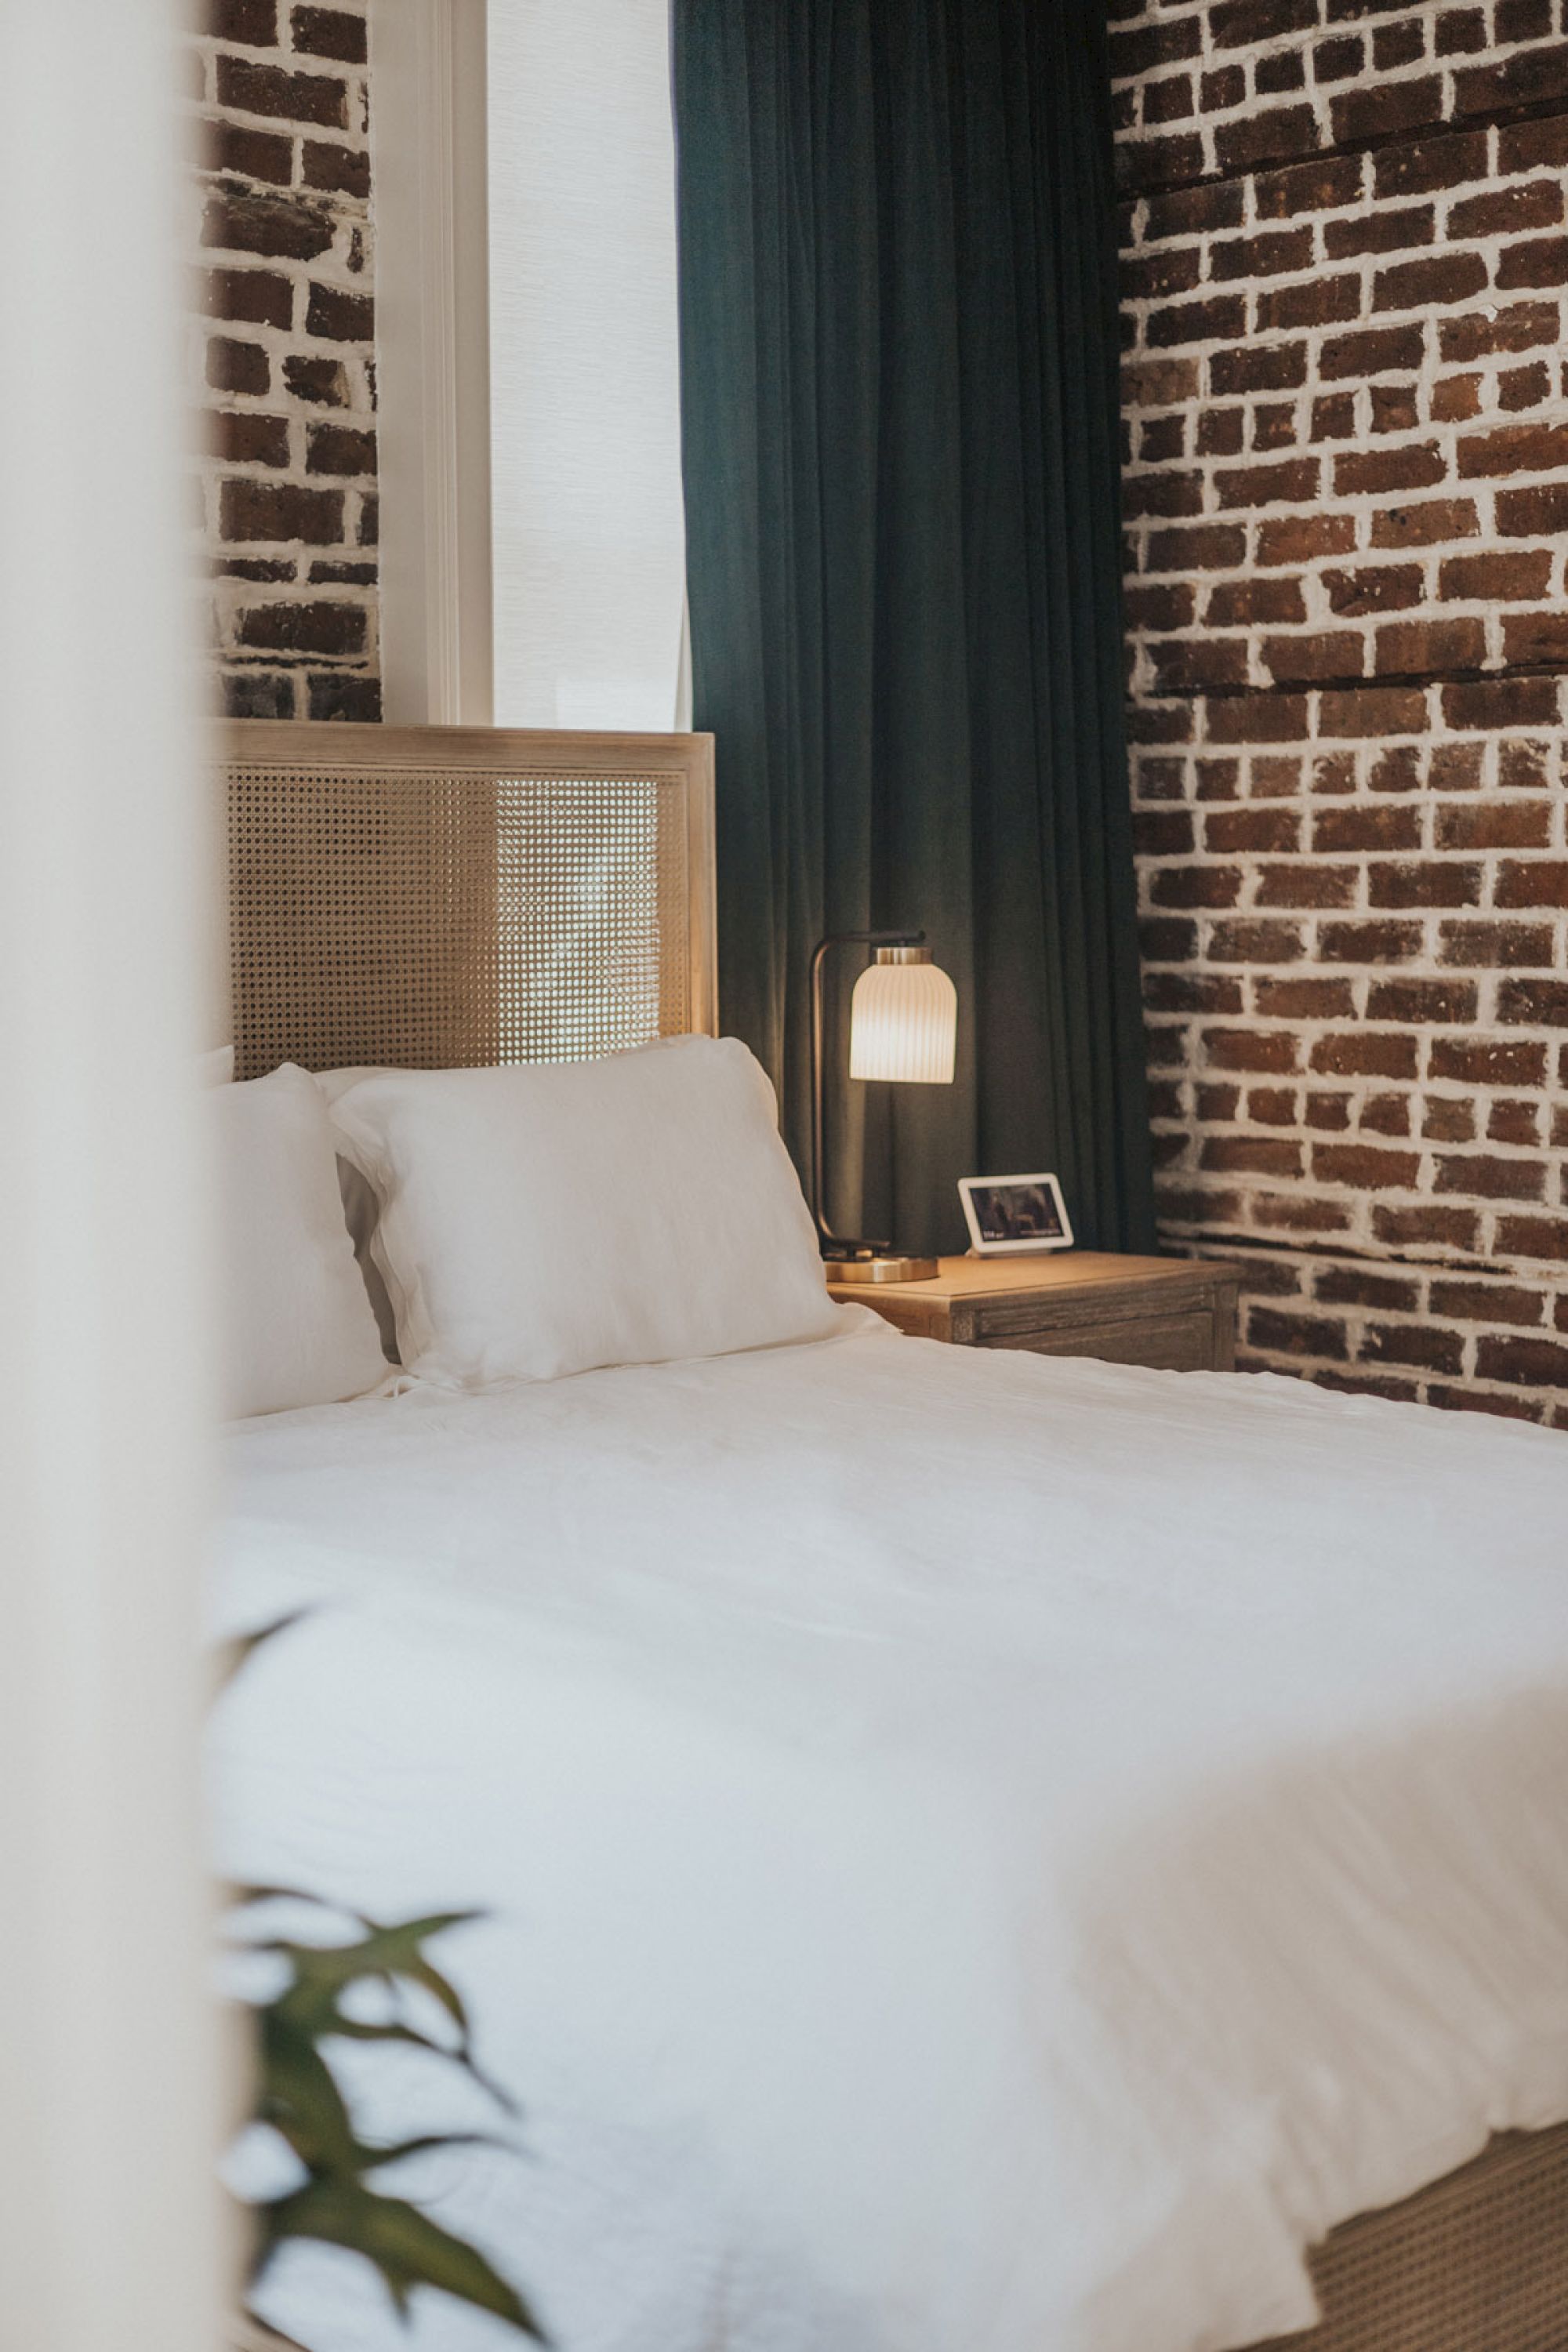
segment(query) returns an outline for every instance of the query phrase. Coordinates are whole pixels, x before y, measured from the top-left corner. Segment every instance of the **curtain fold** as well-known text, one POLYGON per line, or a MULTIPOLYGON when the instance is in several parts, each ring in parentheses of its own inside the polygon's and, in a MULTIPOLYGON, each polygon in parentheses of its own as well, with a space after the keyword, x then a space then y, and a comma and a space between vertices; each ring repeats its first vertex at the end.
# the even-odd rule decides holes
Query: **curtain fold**
POLYGON ((671 0, 678 156, 683 446, 695 723, 718 736, 721 1003, 724 1025, 753 1045, 779 1087, 786 1135, 804 1169, 808 1122, 806 968, 824 930, 920 925, 960 990, 959 1074, 952 1087, 851 1087, 844 1072, 849 957, 828 1021, 834 1221, 919 1248, 963 1246, 959 1175, 1055 1168, 1085 1244, 1147 1247, 1152 1228, 1121 699, 1117 355, 1108 79, 1100 6, 1073 0, 671 0))

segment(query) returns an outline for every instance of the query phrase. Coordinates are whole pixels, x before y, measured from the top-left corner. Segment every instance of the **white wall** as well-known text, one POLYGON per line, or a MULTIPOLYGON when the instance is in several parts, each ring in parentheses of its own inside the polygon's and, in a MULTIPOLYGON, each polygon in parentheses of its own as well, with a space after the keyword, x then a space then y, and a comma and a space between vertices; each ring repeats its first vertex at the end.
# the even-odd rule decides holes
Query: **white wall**
POLYGON ((0 225, 8 334, 0 391, 0 2344, 13 2352, 212 2352, 216 2335, 206 1895, 201 1866, 196 1749, 202 1704, 195 1590, 207 1498, 200 1237, 205 1212, 190 1067, 200 1025, 196 898, 205 827, 182 704, 184 672, 176 256, 180 195, 174 8, 156 0, 5 1, 0 8, 0 225))

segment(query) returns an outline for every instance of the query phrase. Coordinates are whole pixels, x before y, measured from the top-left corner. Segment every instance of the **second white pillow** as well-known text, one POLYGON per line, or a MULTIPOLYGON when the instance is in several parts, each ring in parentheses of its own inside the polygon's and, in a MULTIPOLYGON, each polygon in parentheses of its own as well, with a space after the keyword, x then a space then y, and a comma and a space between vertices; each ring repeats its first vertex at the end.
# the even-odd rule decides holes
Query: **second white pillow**
POLYGON ((778 1131, 772 1089, 759 1065, 739 1041, 687 1038, 588 1063, 374 1075, 347 1088, 333 1108, 342 1148, 374 1184, 382 1206, 374 1250, 394 1304, 404 1365, 425 1377, 466 1386, 512 1379, 545 1380, 598 1367, 705 1356, 828 1337, 857 1317, 829 1301, 811 1219, 778 1131))

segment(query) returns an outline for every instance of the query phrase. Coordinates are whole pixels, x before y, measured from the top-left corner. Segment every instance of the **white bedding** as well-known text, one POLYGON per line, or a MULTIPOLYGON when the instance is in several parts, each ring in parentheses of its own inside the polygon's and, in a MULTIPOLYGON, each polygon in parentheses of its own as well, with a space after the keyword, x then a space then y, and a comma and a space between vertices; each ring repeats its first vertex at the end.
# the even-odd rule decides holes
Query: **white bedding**
MULTIPOLYGON (((316 1613, 253 1660, 220 1716, 222 1861, 237 1874, 321 1888, 384 1916, 482 1905, 444 1955, 475 2007, 482 2058, 524 2101, 526 2157, 450 2151, 401 2175, 531 2292, 563 2352, 1209 2352, 1311 2323, 1301 2247, 1349 2213, 1400 2197, 1478 2151, 1490 2129, 1568 2117, 1568 1441, 1519 1425, 1342 1399, 1289 1381, 1170 1375, 896 1339, 881 1328, 819 1344, 458 1396, 428 1391, 277 1417, 236 1432, 224 1609, 236 1624, 312 1598, 316 1613)), ((321 2352, 365 2352, 410 2341, 351 2257, 307 2249, 279 2264, 263 2308, 321 2352)), ((418 2070, 349 2051, 389 2131, 482 2116, 418 2070)), ((416 2352, 495 2352, 511 2335, 437 2295, 416 2297, 416 2352)))

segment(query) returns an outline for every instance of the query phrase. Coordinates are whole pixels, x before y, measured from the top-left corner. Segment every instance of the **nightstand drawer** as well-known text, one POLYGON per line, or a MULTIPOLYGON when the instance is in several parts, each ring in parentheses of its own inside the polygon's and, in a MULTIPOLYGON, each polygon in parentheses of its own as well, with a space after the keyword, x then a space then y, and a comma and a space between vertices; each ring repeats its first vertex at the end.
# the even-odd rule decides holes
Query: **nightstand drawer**
POLYGON ((976 1344, 984 1348, 1017 1349, 1049 1355, 1087 1357, 1101 1360, 1181 1371, 1215 1369, 1218 1356, 1214 1314, 1208 1309, 1112 1321, 1096 1320, 1068 1330, 1060 1328, 982 1338, 976 1344))
POLYGON ((1054 1256, 943 1259, 935 1278, 869 1286, 828 1281, 832 1296, 867 1305, 912 1335, 964 1346, 1082 1357, 1168 1370, 1232 1370, 1238 1267, 1221 1262, 1145 1258, 1075 1251, 1054 1256))

